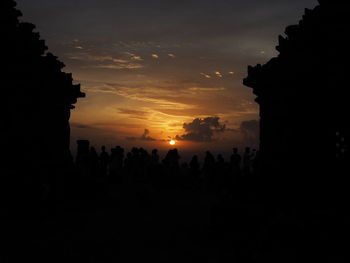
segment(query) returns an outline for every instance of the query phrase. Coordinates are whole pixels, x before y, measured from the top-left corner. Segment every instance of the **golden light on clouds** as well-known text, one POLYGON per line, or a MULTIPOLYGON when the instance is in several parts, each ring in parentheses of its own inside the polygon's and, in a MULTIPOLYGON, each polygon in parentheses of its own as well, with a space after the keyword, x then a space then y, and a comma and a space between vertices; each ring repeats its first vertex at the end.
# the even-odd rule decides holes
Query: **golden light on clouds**
POLYGON ((203 73, 199 73, 206 78, 210 79, 212 77, 210 75, 203 73))
MULTIPOLYGON (((116 63, 128 63, 128 61, 123 59, 118 59, 110 58, 110 60, 116 63)), ((108 60, 107 58, 106 60, 108 60)))
POLYGON ((116 64, 100 65, 94 66, 94 68, 105 69, 138 69, 143 68, 143 66, 139 64, 130 63, 126 64, 122 63, 120 64, 116 64))
POLYGON ((224 76, 218 71, 216 71, 215 74, 216 76, 222 78, 224 76))
POLYGON ((133 60, 142 61, 143 60, 141 56, 137 56, 135 55, 130 58, 133 60))
POLYGON ((130 57, 131 60, 142 61, 143 61, 143 58, 140 56, 130 52, 125 52, 123 53, 130 57))

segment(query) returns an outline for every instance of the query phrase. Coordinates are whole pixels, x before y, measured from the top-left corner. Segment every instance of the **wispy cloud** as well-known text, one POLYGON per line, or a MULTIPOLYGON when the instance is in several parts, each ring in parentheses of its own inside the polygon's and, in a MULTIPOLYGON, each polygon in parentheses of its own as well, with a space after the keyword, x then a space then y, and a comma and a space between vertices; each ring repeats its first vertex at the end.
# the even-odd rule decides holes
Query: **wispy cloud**
POLYGON ((121 114, 126 115, 131 118, 140 119, 147 119, 146 117, 149 113, 148 111, 138 110, 123 108, 118 108, 118 113, 121 114))
POLYGON ((77 54, 66 54, 66 55, 69 59, 76 60, 84 61, 89 62, 108 62, 123 63, 127 63, 131 61, 120 58, 116 58, 111 56, 101 56, 88 54, 86 53, 81 52, 77 54))
POLYGON ((223 91, 226 89, 223 87, 193 87, 189 88, 189 90, 196 91, 209 91, 207 92, 216 91, 223 91))
MULTIPOLYGON (((154 107, 165 108, 175 108, 179 110, 189 109, 193 107, 190 103, 184 103, 179 100, 179 93, 181 96, 181 91, 173 90, 173 87, 168 88, 164 86, 161 87, 144 85, 136 86, 127 86, 116 84, 106 84, 101 87, 97 87, 97 90, 101 90, 101 92, 106 92, 115 94, 129 99, 146 102, 155 103, 154 107)), ((182 98, 183 102, 186 98, 182 98)), ((192 100, 188 99, 189 102, 192 100)))
POLYGON ((147 114, 148 113, 147 111, 137 110, 122 108, 118 108, 118 110, 121 114, 134 115, 143 115, 143 116, 147 114))
POLYGON ((199 73, 206 78, 210 79, 212 77, 208 74, 202 73, 199 73))
POLYGON ((112 64, 100 65, 92 66, 92 68, 107 69, 138 69, 143 68, 143 66, 139 64, 130 63, 126 64, 123 63, 119 64, 112 64))
POLYGON ((150 132, 148 129, 144 129, 144 133, 139 137, 126 137, 127 140, 133 141, 137 140, 144 141, 156 141, 156 139, 149 136, 150 132))
POLYGON ((72 128, 85 129, 91 128, 91 126, 84 124, 73 122, 71 122, 70 125, 72 128))
POLYGON ((132 60, 140 61, 144 61, 143 60, 141 56, 135 56, 137 55, 131 57, 132 60))
POLYGON ((130 52, 123 52, 128 56, 129 56, 131 60, 142 61, 143 61, 143 58, 140 56, 130 52))

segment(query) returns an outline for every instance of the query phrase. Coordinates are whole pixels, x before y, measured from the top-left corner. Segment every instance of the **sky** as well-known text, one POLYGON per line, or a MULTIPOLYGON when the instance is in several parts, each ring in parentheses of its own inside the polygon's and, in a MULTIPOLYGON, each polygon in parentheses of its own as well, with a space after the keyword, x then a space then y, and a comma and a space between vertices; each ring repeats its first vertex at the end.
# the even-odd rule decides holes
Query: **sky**
POLYGON ((109 148, 118 144, 128 149, 134 146, 164 151, 174 147, 169 145, 169 140, 175 140, 177 149, 190 153, 207 149, 216 152, 228 152, 234 147, 258 147, 259 109, 250 88, 243 86, 242 81, 247 74, 247 66, 266 62, 277 54, 275 50, 279 34, 283 34, 285 26, 298 23, 304 12, 304 8, 314 8, 318 3, 314 0, 151 0, 17 0, 17 6, 23 13, 21 21, 34 23, 49 48, 66 65, 64 72, 72 72, 75 83, 80 83, 82 91, 86 92, 86 98, 79 100, 71 115, 71 147, 74 152, 77 139, 87 139, 98 148, 104 144, 109 148))

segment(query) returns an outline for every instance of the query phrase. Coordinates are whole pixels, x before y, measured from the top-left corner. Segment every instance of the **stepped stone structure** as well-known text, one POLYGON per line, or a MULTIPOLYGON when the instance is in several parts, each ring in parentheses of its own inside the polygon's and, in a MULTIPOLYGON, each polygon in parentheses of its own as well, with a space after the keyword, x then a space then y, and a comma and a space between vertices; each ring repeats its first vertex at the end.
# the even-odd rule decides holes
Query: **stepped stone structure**
POLYGON ((303 17, 297 25, 288 26, 285 30, 285 36, 279 36, 279 43, 276 49, 280 54, 263 65, 248 66, 248 76, 243 80, 244 85, 251 87, 257 96, 256 101, 260 106, 261 129, 260 134, 260 147, 262 159, 262 173, 277 177, 301 177, 304 172, 308 173, 307 180, 312 181, 319 180, 325 171, 330 176, 338 167, 343 166, 348 158, 348 144, 350 132, 348 112, 349 99, 346 92, 349 85, 349 79, 348 75, 350 58, 348 31, 349 33, 348 20, 350 13, 350 5, 349 1, 331 0, 319 0, 319 5, 312 10, 306 9, 303 17))
POLYGON ((32 23, 19 22, 21 12, 15 8, 17 4, 12 0, 1 0, 0 5, 0 28, 1 39, 0 43, 1 57, 1 69, 0 73, 1 89, 0 117, 2 125, 0 131, 0 145, 3 155, 3 164, 1 168, 5 171, 2 176, 17 184, 23 184, 29 186, 23 188, 27 189, 41 181, 49 181, 57 175, 57 170, 62 169, 70 158, 69 145, 70 130, 69 123, 70 113, 78 99, 86 95, 80 91, 80 85, 73 84, 72 75, 62 71, 64 64, 57 59, 53 54, 48 53, 44 40, 40 39, 40 35, 34 31, 35 27, 32 23))

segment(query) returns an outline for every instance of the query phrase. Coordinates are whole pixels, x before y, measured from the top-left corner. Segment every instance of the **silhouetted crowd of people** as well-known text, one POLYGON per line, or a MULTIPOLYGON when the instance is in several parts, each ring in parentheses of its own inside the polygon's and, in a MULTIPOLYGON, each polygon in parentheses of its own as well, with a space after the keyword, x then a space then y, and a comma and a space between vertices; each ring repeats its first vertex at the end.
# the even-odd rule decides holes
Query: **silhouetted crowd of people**
POLYGON ((240 178, 257 176, 259 172, 259 150, 246 147, 241 155, 238 148, 234 148, 229 160, 225 160, 223 155, 219 154, 215 157, 210 151, 206 151, 203 163, 201 163, 198 156, 194 155, 189 162, 181 162, 180 154, 176 148, 168 151, 163 159, 156 148, 149 152, 143 148, 132 148, 131 151, 125 154, 125 150, 119 146, 111 148, 110 152, 106 152, 106 147, 102 146, 99 154, 94 147, 90 147, 88 141, 78 141, 78 150, 75 161, 75 165, 76 173, 83 178, 106 178, 109 182, 116 183, 124 183, 128 182, 135 183, 150 183, 155 184, 159 183, 174 184, 181 182, 186 185, 197 185, 218 190, 227 187, 240 178))

